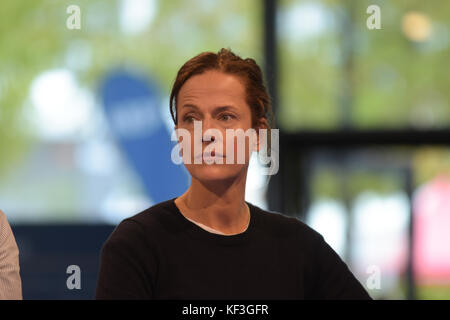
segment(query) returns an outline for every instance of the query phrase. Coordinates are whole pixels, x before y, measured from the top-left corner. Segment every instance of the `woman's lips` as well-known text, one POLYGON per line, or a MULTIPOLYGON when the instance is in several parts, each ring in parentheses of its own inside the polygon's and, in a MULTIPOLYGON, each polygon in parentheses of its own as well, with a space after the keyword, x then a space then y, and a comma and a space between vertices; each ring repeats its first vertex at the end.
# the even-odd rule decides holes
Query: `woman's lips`
POLYGON ((217 153, 214 152, 216 151, 211 151, 211 153, 210 154, 205 152, 205 153, 198 155, 194 158, 199 159, 203 157, 204 159, 213 158, 221 158, 225 157, 221 154, 217 153))

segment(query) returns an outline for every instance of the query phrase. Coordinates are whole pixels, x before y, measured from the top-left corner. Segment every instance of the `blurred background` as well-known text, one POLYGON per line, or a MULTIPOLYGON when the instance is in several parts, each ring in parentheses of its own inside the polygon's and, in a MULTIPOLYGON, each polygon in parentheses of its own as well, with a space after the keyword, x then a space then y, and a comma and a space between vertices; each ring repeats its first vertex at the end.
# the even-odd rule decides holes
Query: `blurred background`
POLYGON ((94 295, 101 246, 118 223, 156 203, 182 194, 190 183, 185 168, 170 163, 173 123, 170 117, 168 98, 176 73, 184 62, 201 52, 230 48, 241 57, 253 57, 264 70, 280 131, 280 171, 268 180, 256 159, 252 159, 247 181, 246 200, 266 209, 297 217, 321 233, 375 299, 450 299, 450 1, 314 0, 189 0, 98 0, 92 1, 4 0, 0 14, 0 205, 12 226, 19 248, 24 299, 91 299, 94 295), (81 289, 69 290, 66 285, 68 265, 78 265, 81 269, 81 289), (379 7, 380 29, 368 28, 368 22, 375 12, 366 10, 373 4, 379 7))

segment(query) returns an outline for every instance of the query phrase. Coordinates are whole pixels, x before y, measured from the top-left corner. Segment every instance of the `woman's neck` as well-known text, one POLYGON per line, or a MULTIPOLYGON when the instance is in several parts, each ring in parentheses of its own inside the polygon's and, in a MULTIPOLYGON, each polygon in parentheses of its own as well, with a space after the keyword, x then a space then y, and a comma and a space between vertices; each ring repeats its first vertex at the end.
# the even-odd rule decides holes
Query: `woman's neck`
POLYGON ((249 208, 245 202, 245 188, 246 174, 233 180, 227 181, 205 182, 201 182, 192 177, 190 186, 186 192, 174 201, 184 216, 195 221, 222 232, 228 235, 240 233, 246 230, 249 222, 250 214, 249 208))

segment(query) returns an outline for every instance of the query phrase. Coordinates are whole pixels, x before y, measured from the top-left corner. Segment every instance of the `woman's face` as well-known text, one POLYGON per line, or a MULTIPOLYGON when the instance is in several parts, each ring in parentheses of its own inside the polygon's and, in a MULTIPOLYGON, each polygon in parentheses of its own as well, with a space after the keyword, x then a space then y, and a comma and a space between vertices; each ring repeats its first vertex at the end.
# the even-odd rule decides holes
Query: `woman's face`
POLYGON ((184 164, 192 176, 201 181, 208 181, 230 179, 246 172, 251 154, 249 150, 250 139, 246 137, 239 144, 237 136, 227 139, 227 129, 242 129, 244 132, 252 127, 252 117, 250 108, 246 102, 245 87, 238 77, 213 70, 193 76, 186 81, 179 91, 177 101, 177 122, 176 129, 186 129, 190 134, 190 161, 186 161, 187 156, 184 160, 184 164), (205 153, 212 153, 214 157, 219 158, 223 155, 222 164, 213 162, 201 157, 205 153), (201 129, 194 133, 194 121, 201 121, 196 124, 198 130, 201 122, 201 129), (240 151, 244 161, 237 156, 240 151), (234 157, 227 151, 234 150, 234 157), (202 134, 204 139, 214 141, 202 141, 202 134), (196 142, 199 148, 193 148, 196 142))

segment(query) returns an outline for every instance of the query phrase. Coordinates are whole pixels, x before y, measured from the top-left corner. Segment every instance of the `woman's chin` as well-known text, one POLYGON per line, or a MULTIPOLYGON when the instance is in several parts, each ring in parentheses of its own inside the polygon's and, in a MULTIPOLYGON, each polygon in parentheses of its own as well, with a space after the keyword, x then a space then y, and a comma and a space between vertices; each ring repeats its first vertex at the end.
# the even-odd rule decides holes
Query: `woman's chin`
POLYGON ((239 170, 236 170, 236 168, 227 168, 222 165, 210 165, 204 164, 197 167, 191 171, 191 175, 192 175, 197 179, 201 181, 211 181, 224 180, 232 178, 239 174, 239 170))

